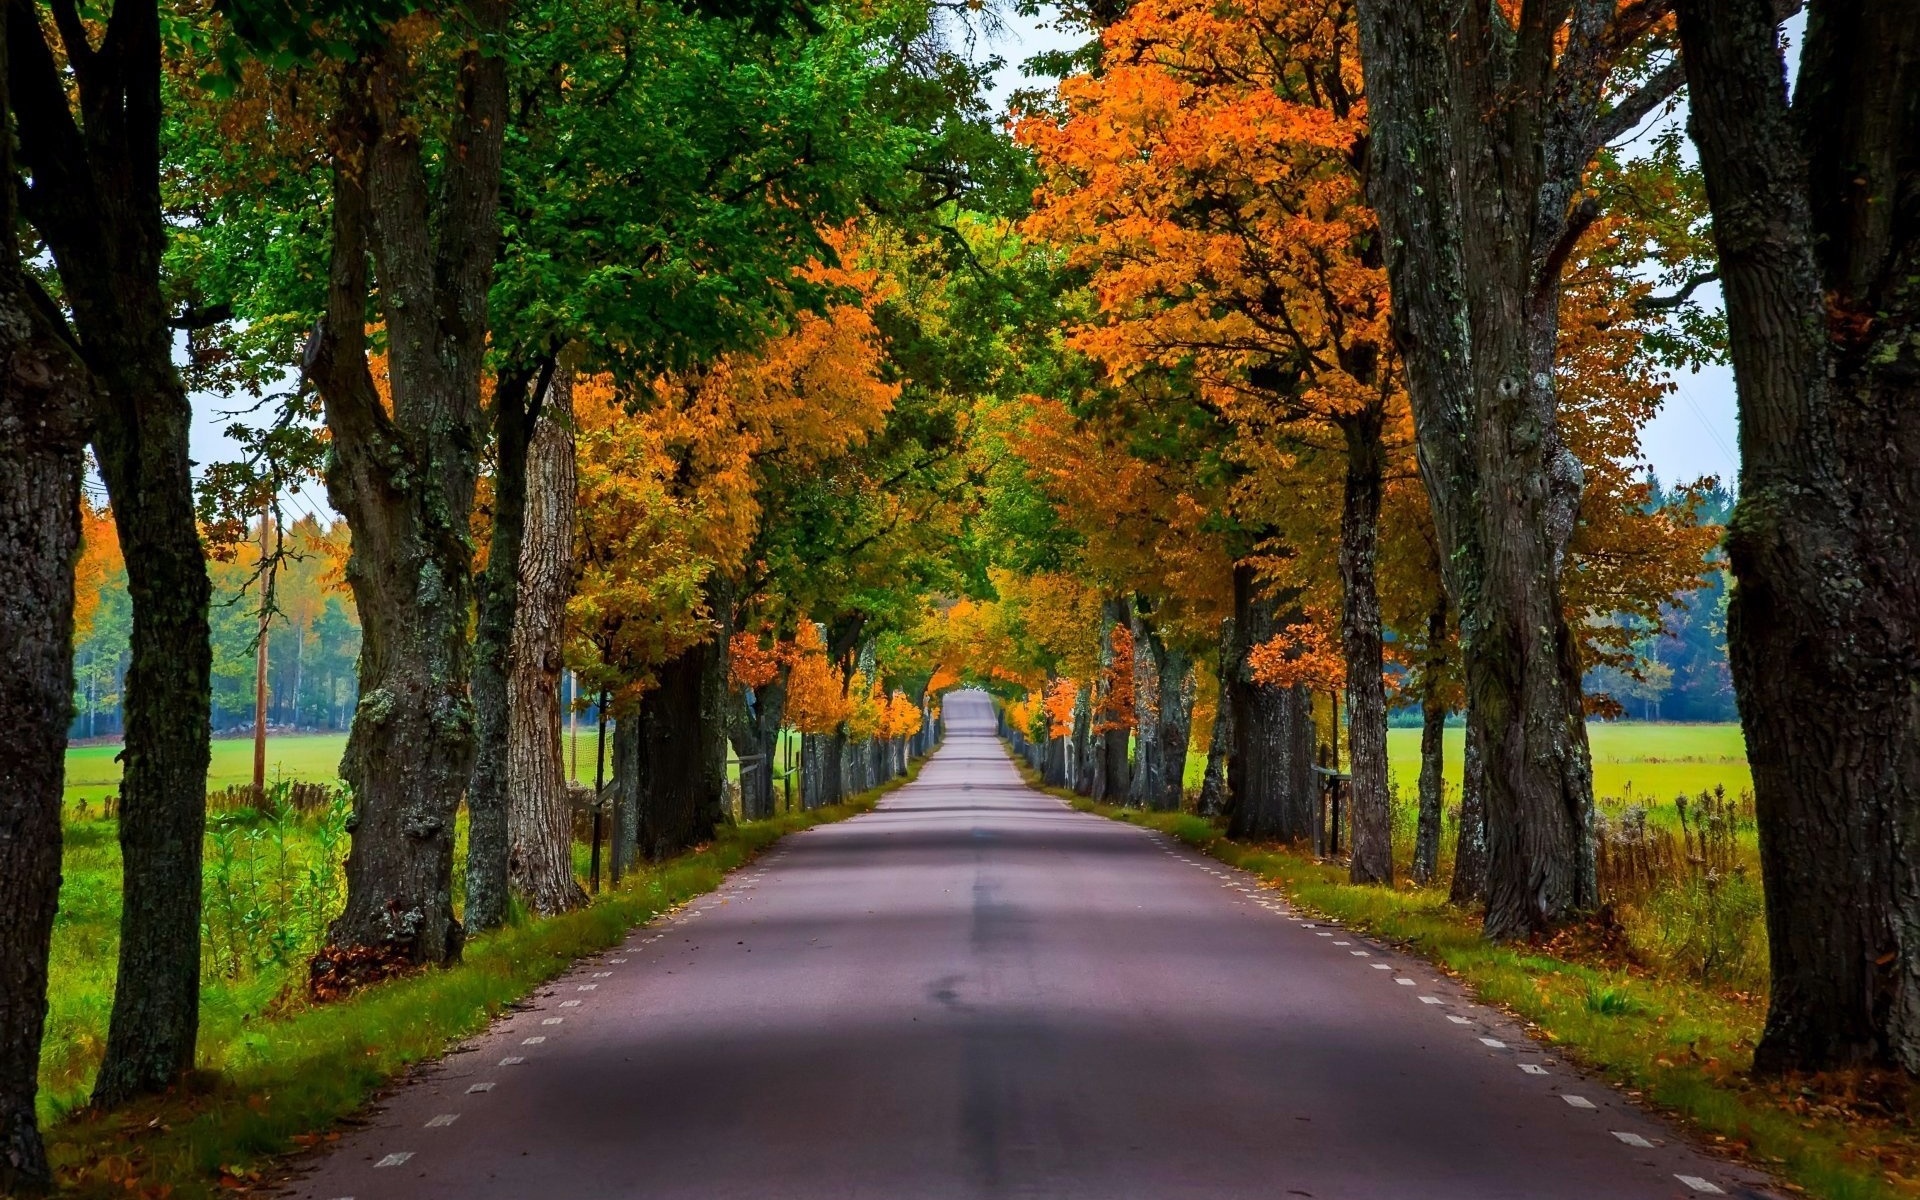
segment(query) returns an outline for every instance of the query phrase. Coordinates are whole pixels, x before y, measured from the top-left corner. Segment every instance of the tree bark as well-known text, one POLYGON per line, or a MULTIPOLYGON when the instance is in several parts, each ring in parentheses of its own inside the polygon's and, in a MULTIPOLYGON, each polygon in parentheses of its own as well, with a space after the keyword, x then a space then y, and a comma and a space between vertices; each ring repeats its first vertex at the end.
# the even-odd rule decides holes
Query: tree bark
POLYGON ((1216 713, 1209 740, 1208 757, 1197 806, 1201 815, 1210 817, 1222 815, 1227 811, 1229 799, 1228 778, 1233 741, 1233 709, 1231 673, 1237 658, 1233 619, 1229 617, 1222 621, 1219 642, 1219 663, 1216 713))
POLYGON ((1466 724, 1463 763, 1462 803, 1456 844, 1455 865, 1450 887, 1450 903, 1464 907, 1478 906, 1486 901, 1488 852, 1486 831, 1485 788, 1486 770, 1482 726, 1471 719, 1471 701, 1469 697, 1469 718, 1466 724))
POLYGON ((554 373, 527 455, 523 537, 519 558, 517 600, 510 651, 508 768, 509 870, 512 886, 535 914, 552 915, 585 905, 587 898, 574 876, 572 857, 572 814, 562 757, 559 693, 566 602, 572 590, 575 469, 570 377, 564 370, 554 373))
POLYGON ((1351 850, 1349 868, 1352 883, 1391 885, 1393 872, 1382 617, 1376 581, 1378 530, 1385 466, 1381 411, 1369 407, 1341 421, 1347 449, 1339 553, 1343 608, 1341 628, 1346 677, 1350 759, 1351 850))
POLYGON ((1100 742, 1102 764, 1098 773, 1094 800, 1124 803, 1130 793, 1129 731, 1125 726, 1124 715, 1113 709, 1107 678, 1115 660, 1112 630, 1129 619, 1128 602, 1121 598, 1106 601, 1103 606, 1102 669, 1102 702, 1097 717, 1097 736, 1100 742))
POLYGON ((535 372, 509 372, 496 381, 492 419, 495 449, 492 514, 487 564, 476 581, 476 613, 471 691, 476 733, 474 765, 467 792, 469 829, 464 926, 468 934, 498 927, 506 919, 509 882, 508 781, 509 678, 527 500, 527 458, 541 399, 535 372))
POLYGON ((635 713, 615 717, 611 741, 613 778, 616 784, 614 800, 617 810, 614 834, 611 845, 611 857, 617 869, 624 874, 632 868, 637 852, 641 792, 644 785, 642 725, 635 713))
POLYGON ((1253 681, 1245 650, 1271 638, 1282 625, 1274 601, 1258 595, 1252 567, 1244 564, 1234 567, 1236 654, 1230 669, 1233 748, 1228 770, 1228 837, 1245 840, 1298 842, 1308 840, 1319 800, 1312 769, 1314 763, 1312 703, 1305 686, 1269 687, 1253 681))
POLYGON ((723 816, 724 774, 715 770, 714 735, 721 732, 718 712, 703 714, 713 645, 709 641, 686 650, 656 670, 657 684, 642 701, 639 719, 642 740, 640 806, 637 829, 639 852, 649 861, 660 862, 713 838, 723 816))
POLYGON ((1071 787, 1080 796, 1091 796, 1093 792, 1095 740, 1092 734, 1092 695, 1090 687, 1080 687, 1076 694, 1070 750, 1071 787))
POLYGON ((1444 731, 1448 710, 1444 700, 1447 624, 1447 604, 1444 591, 1440 591, 1429 614, 1426 651, 1422 667, 1422 729, 1418 783, 1418 816, 1412 868, 1413 882, 1424 885, 1432 882, 1437 874, 1444 801, 1444 731))
POLYGON ((20 205, 53 254, 77 336, 70 338, 95 380, 92 439, 127 565, 133 620, 123 705, 125 742, 119 828, 123 868, 122 917, 114 1002, 93 1101, 104 1108, 169 1085, 193 1064, 199 1002, 201 867, 210 713, 209 581, 194 508, 189 441, 192 411, 172 358, 174 337, 160 271, 166 243, 160 199, 161 39, 157 6, 115 3, 99 50, 77 38, 57 63, 33 4, 7 4, 7 86, 22 162, 32 182, 20 205), (69 85, 78 93, 78 120, 69 103, 69 85))
POLYGON ((1770 1010, 1754 1063, 1759 1072, 1880 1066, 1920 1072, 1920 625, 1920 229, 1914 201, 1920 189, 1920 2, 1810 5, 1798 83, 1789 104, 1773 6, 1752 0, 1685 0, 1679 8, 1694 131, 1714 218, 1740 411, 1741 486, 1726 545, 1736 581, 1727 616, 1730 661, 1754 778, 1772 968, 1770 1010))
MULTIPOLYGON (((8 582, 0 601, 0 727, 8 730, 8 752, 0 757, 0 1195, 49 1192, 53 1183, 36 1120, 37 1081, 46 1013, 50 942, 61 878, 61 814, 67 730, 73 715, 73 568, 80 542, 78 509, 93 384, 53 305, 19 267, 10 146, 0 139, 0 578, 8 582)), ((0 47, 0 98, 6 94, 6 53, 0 47)))
POLYGON ((1594 152, 1610 135, 1599 111, 1614 55, 1627 54, 1637 34, 1612 29, 1617 6, 1598 0, 1575 0, 1564 32, 1543 19, 1516 37, 1493 8, 1442 0, 1362 0, 1359 10, 1370 119, 1369 193, 1381 225, 1422 469, 1441 542, 1448 589, 1459 607, 1471 723, 1483 741, 1488 895, 1485 932, 1496 939, 1537 936, 1593 903, 1592 792, 1576 641, 1565 618, 1560 579, 1582 487, 1581 469, 1560 436, 1554 373, 1561 271, 1592 211, 1574 201, 1594 152))
POLYGON ((1126 606, 1133 647, 1132 669, 1134 730, 1133 735, 1133 761, 1126 801, 1131 807, 1154 808, 1162 790, 1162 781, 1165 767, 1158 710, 1159 686, 1156 670, 1157 658, 1153 645, 1154 634, 1144 602, 1137 596, 1126 606))
POLYGON ((749 710, 744 691, 733 701, 729 733, 736 752, 743 760, 758 754, 761 762, 752 772, 742 772, 742 809, 745 820, 770 819, 776 812, 774 773, 785 702, 787 668, 781 667, 773 680, 754 691, 754 703, 749 710))
POLYGON ((1194 684, 1191 657, 1177 644, 1168 644, 1156 628, 1146 626, 1147 644, 1153 660, 1153 676, 1157 697, 1154 707, 1155 738, 1157 753, 1156 772, 1144 801, 1147 807, 1159 811, 1180 811, 1184 802, 1184 773, 1190 739, 1194 684))
POLYGON ((422 84, 404 50, 390 39, 371 47, 343 72, 332 143, 335 157, 331 259, 327 312, 308 353, 332 439, 326 478, 330 499, 355 531, 346 573, 361 619, 360 696, 341 769, 354 795, 345 907, 312 967, 314 981, 360 981, 412 965, 457 959, 462 935, 450 898, 455 811, 471 774, 474 746, 470 677, 471 516, 480 439, 480 379, 486 342, 488 292, 495 257, 502 137, 508 114, 505 64, 493 36, 506 26, 506 5, 483 0, 448 20, 471 20, 474 35, 456 67, 456 96, 436 194, 430 184, 419 122, 409 111, 422 84), (377 294, 389 344, 390 406, 373 384, 365 325, 368 296, 377 294), (367 276, 369 254, 377 267, 377 292, 367 276))

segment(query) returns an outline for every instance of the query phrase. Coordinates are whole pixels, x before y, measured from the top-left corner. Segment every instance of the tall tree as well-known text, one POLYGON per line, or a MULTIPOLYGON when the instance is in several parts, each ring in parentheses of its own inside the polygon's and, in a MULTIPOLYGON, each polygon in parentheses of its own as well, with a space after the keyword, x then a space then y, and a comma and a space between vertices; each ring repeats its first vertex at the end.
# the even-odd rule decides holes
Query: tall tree
POLYGON ((126 742, 119 826, 124 878, 118 972, 105 1057, 95 1082, 94 1102, 108 1106, 169 1085, 193 1063, 199 1004, 201 860, 209 745, 208 575, 194 512, 189 444, 192 411, 173 359, 175 317, 161 274, 166 242, 161 201, 161 13, 158 4, 122 0, 100 22, 85 20, 74 5, 52 5, 53 31, 46 30, 38 4, 15 0, 6 5, 9 95, 22 164, 30 176, 19 209, 51 250, 78 350, 97 382, 91 437, 126 557, 134 620, 124 705, 126 742))
POLYGON ((455 812, 468 780, 474 750, 468 627, 472 561, 469 532, 480 438, 482 360, 488 331, 488 293, 495 262, 502 140, 509 113, 503 35, 510 6, 504 0, 482 0, 434 19, 420 15, 381 25, 362 37, 355 60, 341 68, 331 129, 332 209, 327 305, 308 347, 308 370, 323 400, 332 447, 326 475, 329 496, 355 531, 347 573, 362 623, 361 696, 341 769, 356 798, 345 911, 332 923, 314 971, 346 970, 358 975, 457 958, 463 934, 452 908, 451 877, 455 812), (377 381, 368 324, 370 302, 384 326, 386 386, 377 381))
POLYGON ((587 901, 573 874, 572 815, 561 754, 561 716, 559 700, 565 607, 573 582, 572 557, 575 496, 575 464, 571 372, 564 367, 553 375, 527 455, 524 527, 518 563, 517 600, 510 657, 508 754, 509 870, 513 886, 535 913, 554 914, 580 906, 587 901))
MULTIPOLYGON (((72 717, 76 559, 80 553, 81 472, 94 384, 54 305, 21 260, 12 121, 0 118, 0 372, 0 576, 9 582, 0 603, 0 715, 13 747, 0 763, 0 1192, 22 1195, 51 1189, 51 1174, 37 1127, 35 1102, 46 1013, 50 941, 61 878, 61 814, 67 729, 72 717)), ((0 27, 0 114, 11 113, 7 103, 8 27, 0 27)))
POLYGON ((1920 806, 1920 496, 1920 38, 1920 5, 1911 0, 1810 4, 1798 83, 1788 98, 1776 6, 1766 0, 1681 0, 1679 14, 1695 136, 1712 206, 1740 405, 1741 487, 1726 543, 1736 581, 1727 621, 1731 664, 1754 775, 1771 950, 1771 1008, 1754 1063, 1763 1072, 1878 1063, 1920 1073, 1920 859, 1910 841, 1920 806))
POLYGON ((1404 360, 1425 480, 1441 539, 1448 589, 1458 608, 1471 723, 1484 743, 1488 902, 1485 930, 1507 939, 1541 933, 1596 900, 1592 855, 1592 785, 1577 642, 1562 604, 1563 579, 1584 477, 1564 434, 1555 373, 1562 270, 1599 207, 1583 190, 1594 155, 1609 141, 1631 130, 1680 85, 1680 65, 1658 60, 1671 35, 1666 0, 1620 6, 1611 0, 1523 1, 1516 9, 1454 0, 1358 0, 1369 107, 1369 187, 1384 235, 1395 335, 1404 360))

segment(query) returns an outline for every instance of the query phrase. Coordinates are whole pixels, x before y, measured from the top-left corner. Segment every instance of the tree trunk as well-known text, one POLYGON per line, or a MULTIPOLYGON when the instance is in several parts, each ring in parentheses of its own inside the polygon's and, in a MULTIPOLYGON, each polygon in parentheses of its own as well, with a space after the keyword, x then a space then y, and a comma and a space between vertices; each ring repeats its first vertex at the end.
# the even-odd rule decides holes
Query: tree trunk
POLYGON ((1488 850, 1486 832, 1485 790, 1486 768, 1481 726, 1472 720, 1470 710, 1464 740, 1462 799, 1453 876, 1450 887, 1450 902, 1465 907, 1478 906, 1486 901, 1488 850))
POLYGON ((613 778, 616 784, 614 802, 617 810, 610 856, 616 869, 623 875, 633 867, 636 857, 641 793, 644 785, 642 724, 635 713, 615 718, 611 740, 613 778))
POLYGON ((1304 685, 1285 688, 1255 684, 1247 664, 1245 650, 1271 638, 1282 625, 1273 602, 1257 594, 1252 566, 1235 566, 1234 585, 1237 654, 1230 670, 1233 748, 1229 763, 1228 836, 1236 839, 1301 842, 1309 838, 1318 796, 1312 771, 1314 747, 1311 697, 1304 685))
POLYGON ((552 915, 585 905, 587 898, 574 876, 572 857, 572 813, 562 757, 562 726, 559 699, 566 603, 572 589, 575 470, 571 378, 561 370, 554 374, 527 454, 524 523, 510 660, 508 766, 509 866, 511 884, 535 914, 552 915))
POLYGON ((1083 686, 1077 690, 1073 718, 1070 751, 1071 786, 1077 795, 1089 796, 1093 794, 1095 742, 1092 732, 1092 713, 1093 705, 1091 688, 1083 686))
POLYGON ((1158 704, 1159 684, 1155 668, 1158 656, 1154 648, 1154 632, 1143 601, 1136 597, 1127 607, 1133 650, 1132 666, 1134 734, 1133 739, 1134 759, 1127 797, 1129 806, 1143 808, 1154 807, 1161 793, 1165 764, 1160 738, 1158 704))
POLYGON ((1126 727, 1126 714, 1115 709, 1108 677, 1114 667, 1115 655, 1112 630, 1129 619, 1128 603, 1124 598, 1105 601, 1103 613, 1101 705, 1097 717, 1096 729, 1101 748, 1101 767, 1097 774, 1094 799, 1114 803, 1124 803, 1130 792, 1129 731, 1126 727))
MULTIPOLYGON (((25 177, 32 179, 19 207, 51 250, 77 334, 77 351, 93 377, 92 438, 126 560, 133 619, 123 704, 125 741, 119 829, 124 879, 118 969, 105 1053, 92 1098, 103 1107, 167 1086, 193 1064, 199 998, 201 867, 210 712, 209 581, 194 508, 189 440, 192 411, 173 361, 174 334, 160 268, 166 245, 159 180, 161 33, 156 5, 113 5, 101 50, 75 47, 61 63, 47 44, 37 5, 7 5, 8 94, 25 177)), ((50 306, 40 314, 49 324, 59 318, 50 306)))
POLYGON ((319 387, 332 440, 326 479, 330 499, 355 531, 346 574, 361 620, 360 695, 340 772, 355 794, 345 904, 311 970, 316 987, 369 979, 409 965, 450 961, 459 955, 462 933, 451 904, 454 816, 471 773, 474 744, 470 675, 471 516, 480 439, 480 380, 486 344, 488 294, 495 256, 502 136, 508 114, 505 63, 496 46, 508 10, 497 0, 484 0, 467 9, 474 33, 452 75, 456 92, 437 178, 431 185, 418 123, 409 109, 421 87, 404 48, 388 40, 344 70, 330 143, 335 158, 328 309, 309 349, 310 373, 319 387), (376 296, 388 344, 389 394, 374 387, 365 326, 369 296, 376 296), (367 276, 369 258, 378 265, 377 290, 367 276))
MULTIPOLYGON (((73 718, 73 567, 80 541, 78 511, 92 383, 57 321, 56 311, 19 268, 10 147, 0 142, 0 578, 8 581, 0 602, 0 727, 8 731, 8 752, 0 758, 0 1195, 51 1191, 51 1175, 36 1122, 37 1080, 46 1013, 50 942, 61 878, 61 814, 67 729, 73 718)), ((0 99, 6 95, 6 56, 0 51, 0 99)))
POLYGON ((1392 820, 1388 773, 1382 618, 1376 583, 1378 532, 1386 454, 1381 438, 1382 413, 1376 408, 1367 408, 1342 421, 1347 453, 1339 552, 1343 605, 1341 628, 1347 687, 1347 707, 1349 724, 1351 837, 1350 878, 1353 883, 1391 885, 1393 876, 1392 820))
POLYGON ((688 649, 656 670, 657 684, 644 698, 639 717, 642 732, 640 809, 637 828, 639 851, 648 861, 659 862, 712 839, 723 816, 724 775, 715 773, 713 734, 719 727, 716 713, 703 720, 702 707, 713 647, 710 641, 688 649))
POLYGON ((743 760, 759 755, 759 764, 750 771, 742 769, 742 802, 743 820, 763 820, 771 818, 776 812, 774 773, 785 700, 786 668, 782 667, 772 681, 754 691, 754 704, 748 708, 744 691, 733 704, 729 732, 736 753, 743 760))
POLYGON ((1489 937, 1537 936, 1593 903, 1592 792, 1577 648, 1561 600, 1561 574, 1581 495, 1581 469, 1561 439, 1554 382, 1560 273, 1592 209, 1573 203, 1594 150, 1605 140, 1597 109, 1612 50, 1607 12, 1584 9, 1562 54, 1552 34, 1512 39, 1492 10, 1448 3, 1363 0, 1359 7, 1371 129, 1368 188, 1380 220, 1394 302, 1393 316, 1448 588, 1459 607, 1471 722, 1483 741, 1489 937))
POLYGON ((476 740, 474 765, 467 793, 469 829, 464 926, 468 934, 498 927, 506 919, 510 837, 508 829, 508 689, 526 507, 528 449, 540 401, 532 372, 507 373, 496 382, 494 401, 495 465, 487 566, 478 576, 471 693, 475 716, 476 740))
POLYGON ((1448 607, 1444 591, 1439 591, 1429 615, 1425 656, 1421 668, 1422 729, 1418 783, 1418 816, 1412 868, 1413 882, 1422 885, 1431 883, 1437 874, 1444 803, 1444 732, 1448 709, 1444 699, 1448 607))
POLYGON ((1194 683, 1191 659, 1181 646, 1166 644, 1157 630, 1147 627, 1147 645, 1154 661, 1152 674, 1157 690, 1154 714, 1157 765, 1152 787, 1145 799, 1147 807, 1160 811, 1180 811, 1184 802, 1184 774, 1191 732, 1194 683))
POLYGON ((1790 106, 1772 6, 1752 0, 1690 0, 1678 6, 1695 133, 1714 219, 1740 410, 1741 479, 1726 545, 1736 581, 1727 616, 1730 661, 1753 773, 1772 965, 1771 1007, 1754 1062, 1760 1072, 1878 1066, 1920 1072, 1920 663, 1920 334, 1920 231, 1913 204, 1920 181, 1920 2, 1812 5, 1790 106))
POLYGON ((1237 662, 1233 620, 1229 617, 1222 622, 1219 643, 1219 664, 1216 713, 1209 741, 1208 756, 1198 802, 1198 810, 1202 816, 1212 817, 1224 814, 1229 806, 1228 771, 1233 742, 1233 705, 1231 691, 1233 663, 1237 662))

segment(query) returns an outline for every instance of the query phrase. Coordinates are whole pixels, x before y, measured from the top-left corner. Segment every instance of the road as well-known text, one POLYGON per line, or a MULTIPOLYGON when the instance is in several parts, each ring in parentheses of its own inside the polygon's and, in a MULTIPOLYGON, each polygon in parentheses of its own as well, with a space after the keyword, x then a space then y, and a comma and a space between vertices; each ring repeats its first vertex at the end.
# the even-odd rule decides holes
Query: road
POLYGON ((871 1200, 1034 1198, 1652 1198, 1765 1194, 1761 1177, 1697 1150, 1602 1083, 1574 1072, 1422 962, 1290 912, 1278 894, 1157 834, 1075 811, 1025 786, 996 741, 983 696, 958 692, 947 699, 949 738, 918 777, 871 814, 789 837, 714 893, 577 968, 448 1059, 401 1087, 293 1186, 311 1200, 607 1198, 871 1200))

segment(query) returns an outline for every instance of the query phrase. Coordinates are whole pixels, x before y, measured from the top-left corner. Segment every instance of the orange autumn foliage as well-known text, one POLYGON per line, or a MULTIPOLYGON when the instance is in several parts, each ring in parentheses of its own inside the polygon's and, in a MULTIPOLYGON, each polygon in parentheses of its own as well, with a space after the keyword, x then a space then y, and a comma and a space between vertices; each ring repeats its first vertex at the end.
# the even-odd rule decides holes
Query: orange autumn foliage
POLYGON ((125 566, 111 510, 105 507, 95 507, 84 493, 80 500, 81 549, 74 566, 74 640, 77 644, 91 633, 108 583, 125 566))
POLYGON ((844 675, 828 658, 823 639, 815 622, 801 619, 792 646, 785 712, 787 723, 804 734, 829 735, 839 728, 852 709, 844 675))

